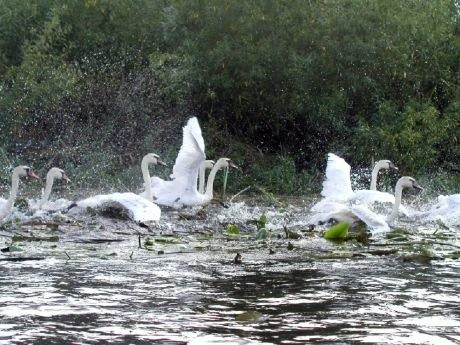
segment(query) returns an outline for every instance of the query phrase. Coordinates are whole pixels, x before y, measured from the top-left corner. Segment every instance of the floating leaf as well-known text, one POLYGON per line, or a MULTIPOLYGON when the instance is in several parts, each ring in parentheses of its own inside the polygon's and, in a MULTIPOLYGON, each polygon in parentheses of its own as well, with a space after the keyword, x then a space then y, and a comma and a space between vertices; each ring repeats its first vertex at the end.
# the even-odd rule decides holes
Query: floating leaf
POLYGON ((234 224, 228 224, 226 229, 227 233, 235 235, 239 235, 240 234, 240 230, 238 226, 234 224))
POLYGON ((267 239, 269 234, 267 230, 268 229, 262 228, 258 231, 257 236, 257 240, 263 240, 267 239))
POLYGON ((254 219, 246 221, 246 224, 251 224, 256 226, 258 230, 259 230, 266 227, 268 220, 265 214, 264 215, 263 213, 259 219, 254 219))
POLYGON ((286 236, 287 239, 297 239, 301 238, 301 235, 291 230, 288 230, 285 226, 284 229, 286 236))
POLYGON ((349 223, 343 223, 343 222, 337 224, 329 229, 324 233, 324 238, 330 240, 341 240, 345 239, 348 234, 349 227, 349 223))
POLYGON ((235 317, 236 321, 242 322, 255 321, 260 321, 264 319, 265 319, 264 315, 261 313, 257 311, 247 311, 240 314, 235 317))
POLYGON ((150 237, 146 237, 148 238, 145 238, 144 242, 144 246, 153 246, 154 242, 150 237))

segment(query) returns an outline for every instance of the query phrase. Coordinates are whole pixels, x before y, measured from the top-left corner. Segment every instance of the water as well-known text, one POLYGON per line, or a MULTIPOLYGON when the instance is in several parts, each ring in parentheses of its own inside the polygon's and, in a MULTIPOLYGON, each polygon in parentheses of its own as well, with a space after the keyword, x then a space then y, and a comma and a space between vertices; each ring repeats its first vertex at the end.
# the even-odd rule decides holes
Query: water
MULTIPOLYGON (((172 211, 164 212, 162 223, 149 229, 138 227, 125 221, 93 217, 77 219, 58 219, 59 229, 38 224, 18 226, 14 232, 36 237, 59 236, 59 242, 41 241, 20 242, 23 252, 5 253, 0 257, 34 256, 44 259, 18 262, 0 261, 0 344, 128 344, 304 344, 308 343, 341 344, 359 343, 460 344, 460 261, 441 255, 444 259, 431 261, 407 260, 407 249, 397 248, 399 252, 386 255, 369 255, 369 248, 350 243, 338 245, 326 241, 314 232, 305 231, 299 241, 282 238, 282 226, 300 230, 308 217, 303 207, 290 207, 279 213, 279 207, 248 206, 238 203, 228 210, 216 206, 202 219, 189 219, 172 211), (264 213, 272 223, 273 233, 268 244, 255 242, 253 231, 244 221, 264 213), (177 243, 158 243, 153 250, 146 250, 143 245, 147 237, 153 238, 160 233, 164 236, 175 232, 177 243), (228 222, 241 224, 242 233, 237 239, 225 235, 225 227, 228 222), (236 252, 242 253, 242 264, 233 264, 236 252), (140 249, 137 232, 142 232, 140 249), (288 250, 288 241, 294 246, 288 250)), ((445 246, 436 246, 432 249, 439 255, 456 250, 445 246)), ((1 243, 3 247, 9 244, 11 230, 2 232, 1 243)), ((452 237, 449 242, 458 244, 457 238, 452 237)))

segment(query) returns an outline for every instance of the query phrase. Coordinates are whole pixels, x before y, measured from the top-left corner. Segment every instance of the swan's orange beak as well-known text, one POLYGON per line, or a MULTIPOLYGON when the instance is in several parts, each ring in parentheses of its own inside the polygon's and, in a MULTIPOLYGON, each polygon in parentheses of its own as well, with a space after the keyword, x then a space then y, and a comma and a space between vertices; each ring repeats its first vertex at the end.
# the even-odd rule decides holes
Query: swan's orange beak
POLYGON ((27 176, 30 177, 39 179, 39 178, 32 169, 29 169, 27 172, 27 176))
POLYGON ((167 164, 161 160, 159 159, 157 159, 157 164, 165 166, 167 166, 167 164))
POLYGON ((421 191, 425 190, 422 188, 424 187, 421 187, 415 180, 412 184, 412 185, 414 189, 417 189, 421 191))
POLYGON ((71 181, 66 174, 63 174, 62 179, 66 181, 67 182, 71 182, 71 181))
POLYGON ((239 169, 239 168, 234 162, 230 160, 228 163, 228 164, 230 168, 239 169))

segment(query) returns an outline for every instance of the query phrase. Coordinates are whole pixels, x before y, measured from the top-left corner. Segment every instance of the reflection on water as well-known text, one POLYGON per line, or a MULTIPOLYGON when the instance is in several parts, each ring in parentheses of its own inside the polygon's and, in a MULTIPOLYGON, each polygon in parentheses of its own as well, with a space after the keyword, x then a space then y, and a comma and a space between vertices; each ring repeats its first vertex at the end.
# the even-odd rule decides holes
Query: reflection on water
MULTIPOLYGON (((0 262, 0 344, 103 344, 107 343, 164 344, 282 344, 329 343, 455 344, 460 342, 460 261, 448 259, 424 264, 404 261, 395 256, 369 256, 343 259, 313 259, 307 255, 311 247, 299 243, 315 243, 315 247, 334 247, 321 239, 302 239, 292 252, 280 246, 271 256, 266 248, 244 249, 242 265, 233 264, 234 251, 221 250, 159 255, 155 252, 139 249, 137 237, 130 235, 120 236, 126 240, 120 242, 88 244, 75 242, 75 234, 67 236, 61 233, 61 241, 55 250, 45 242, 23 244, 31 252, 46 255, 43 261, 0 262), (237 316, 249 311, 257 311, 261 316, 241 322, 237 316)), ((225 217, 230 220, 231 209, 225 217)), ((284 217, 277 222, 282 226, 284 217)))

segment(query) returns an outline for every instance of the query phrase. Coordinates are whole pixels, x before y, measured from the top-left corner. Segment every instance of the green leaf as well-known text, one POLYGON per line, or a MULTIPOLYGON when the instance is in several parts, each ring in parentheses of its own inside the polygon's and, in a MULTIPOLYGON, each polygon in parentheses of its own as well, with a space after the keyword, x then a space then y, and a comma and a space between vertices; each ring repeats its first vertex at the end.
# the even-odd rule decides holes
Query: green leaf
POLYGON ((227 233, 231 234, 238 235, 240 234, 240 230, 238 226, 234 224, 228 224, 226 229, 227 233))
POLYGON ((339 223, 329 229, 324 233, 324 237, 325 239, 332 240, 345 239, 348 234, 349 227, 349 223, 339 223))
POLYGON ((267 239, 269 234, 267 230, 268 229, 262 228, 260 229, 259 230, 257 234, 257 240, 263 240, 267 239))
POLYGON ((237 315, 235 318, 236 321, 244 322, 251 321, 258 321, 264 318, 263 314, 257 311, 247 311, 237 315))

